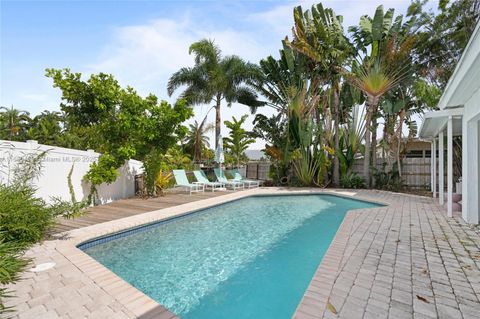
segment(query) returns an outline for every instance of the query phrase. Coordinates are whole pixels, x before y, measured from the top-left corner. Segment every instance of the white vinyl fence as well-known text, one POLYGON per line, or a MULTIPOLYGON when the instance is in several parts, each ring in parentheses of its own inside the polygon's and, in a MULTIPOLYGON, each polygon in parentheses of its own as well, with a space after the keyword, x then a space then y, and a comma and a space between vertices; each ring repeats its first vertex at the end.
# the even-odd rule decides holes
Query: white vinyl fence
MULTIPOLYGON (((58 197, 65 200, 70 200, 70 194, 67 179, 69 173, 73 165, 73 170, 71 179, 77 201, 87 197, 90 192, 90 185, 82 179, 89 169, 91 163, 96 161, 101 154, 97 153, 92 150, 85 151, 70 149, 38 144, 36 141, 16 142, 0 140, 0 183, 5 184, 11 179, 12 171, 20 158, 24 157, 28 154, 39 154, 45 151, 47 152, 42 164, 41 175, 33 182, 37 188, 37 195, 47 201, 54 197, 58 197)), ((119 175, 116 181, 110 185, 104 184, 97 187, 100 203, 103 204, 119 199, 131 197, 135 195, 135 187, 134 176, 143 172, 142 163, 135 160, 130 160, 119 169, 119 175)))

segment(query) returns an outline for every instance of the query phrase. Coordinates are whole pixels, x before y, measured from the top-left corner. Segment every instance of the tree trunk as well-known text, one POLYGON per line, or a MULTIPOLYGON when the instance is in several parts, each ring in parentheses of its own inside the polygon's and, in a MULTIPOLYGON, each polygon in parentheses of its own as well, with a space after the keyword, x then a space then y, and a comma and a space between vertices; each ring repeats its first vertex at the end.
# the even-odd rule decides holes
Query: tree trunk
POLYGON ((363 174, 366 181, 367 186, 370 186, 370 146, 371 138, 370 140, 371 126, 371 121, 372 115, 368 105, 367 106, 367 111, 365 127, 365 138, 364 136, 365 142, 364 158, 363 169, 363 174))
POLYGON ((203 126, 203 121, 201 124, 197 126, 195 138, 194 148, 193 159, 194 163, 197 163, 200 159, 201 161, 201 148, 200 146, 201 142, 201 138, 203 126))
POLYGON ((397 148, 396 155, 397 165, 400 178, 402 175, 402 171, 400 161, 400 157, 401 139, 402 133, 403 123, 405 116, 405 110, 403 110, 400 112, 399 121, 399 125, 397 129, 396 136, 397 134, 397 148))
MULTIPOLYGON (((389 135, 387 129, 389 121, 388 115, 384 117, 385 120, 383 130, 383 134, 382 139, 384 144, 389 145, 391 145, 389 135)), ((388 150, 388 148, 386 152, 386 148, 385 146, 382 150, 382 156, 383 160, 388 160, 389 155, 387 154, 388 150)))
MULTIPOLYGON (((377 126, 376 109, 374 109, 372 113, 372 126, 371 124, 372 131, 371 152, 371 165, 375 170, 377 166, 377 126)), ((375 186, 375 182, 374 179, 371 179, 370 184, 373 188, 375 186)))
POLYGON ((365 149, 364 160, 363 171, 367 186, 371 186, 370 174, 371 144, 371 136, 372 122, 373 114, 376 108, 376 103, 377 99, 375 97, 367 96, 366 107, 367 111, 365 127, 365 149))
POLYGON ((216 101, 215 109, 216 111, 215 130, 215 149, 217 149, 219 145, 219 139, 221 132, 221 114, 220 110, 221 106, 221 94, 217 94, 216 101))
MULTIPOLYGON (((338 151, 340 146, 339 145, 340 131, 339 133, 340 110, 340 103, 339 96, 338 87, 335 87, 334 90, 334 113, 335 111, 334 118, 335 123, 334 130, 334 147, 335 151, 338 151)), ((338 186, 340 181, 339 162, 338 156, 334 153, 333 160, 333 182, 334 186, 338 186)))

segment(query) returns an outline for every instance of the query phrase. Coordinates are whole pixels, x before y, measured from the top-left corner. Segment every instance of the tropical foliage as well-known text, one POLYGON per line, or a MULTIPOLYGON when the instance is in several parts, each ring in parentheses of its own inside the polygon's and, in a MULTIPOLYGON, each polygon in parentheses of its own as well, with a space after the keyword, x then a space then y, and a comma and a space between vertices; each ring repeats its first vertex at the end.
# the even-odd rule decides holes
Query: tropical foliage
POLYGON ((201 162, 205 159, 206 155, 206 151, 210 146, 209 139, 206 134, 214 129, 214 125, 211 123, 207 123, 207 118, 206 116, 200 124, 195 119, 194 123, 189 125, 189 130, 186 135, 183 146, 187 154, 191 155, 195 163, 201 162))
POLYGON ((0 107, 0 138, 14 141, 19 140, 25 139, 29 120, 29 113, 25 111, 18 110, 11 106, 10 108, 4 107, 0 107))
POLYGON ((184 84, 188 87, 181 93, 180 97, 192 105, 201 104, 207 104, 213 102, 216 114, 215 127, 215 149, 218 145, 218 139, 220 135, 221 121, 221 105, 224 100, 230 107, 234 101, 248 106, 253 110, 264 104, 257 100, 257 94, 253 88, 249 84, 258 77, 258 69, 256 65, 244 61, 239 57, 234 55, 223 57, 220 49, 212 40, 204 39, 192 44, 189 49, 189 53, 194 55, 195 65, 192 67, 184 67, 172 75, 168 83, 168 94, 172 95, 174 91, 184 84))
POLYGON ((343 18, 321 4, 313 5, 309 11, 296 6, 293 11, 294 22, 292 40, 287 37, 282 43, 279 61, 270 56, 260 62, 261 77, 256 87, 268 101, 267 105, 277 110, 278 114, 269 118, 260 114, 256 116, 254 135, 267 140, 266 153, 274 165, 272 176, 279 181, 293 178, 302 182, 323 174, 313 173, 322 169, 326 183, 362 186, 361 178, 353 173, 352 169, 355 159, 363 156, 363 175, 367 186, 375 183, 379 174, 377 170, 372 180, 371 169, 377 161, 377 154, 381 154, 387 164, 385 170, 401 177, 401 163, 407 143, 417 135, 415 115, 435 106, 445 82, 441 69, 452 70, 479 18, 479 1, 466 0, 454 2, 440 1, 440 15, 423 9, 426 2, 414 1, 405 16, 395 14, 394 9, 385 10, 380 5, 372 16, 362 15, 359 24, 348 28, 348 33, 344 33, 343 18), (312 130, 313 142, 308 147, 298 148, 296 128, 302 130, 296 115, 287 110, 299 102, 291 92, 305 92, 310 94, 302 94, 307 106, 309 97, 318 96, 317 100, 303 123, 312 130), (325 167, 317 166, 311 153, 316 149, 326 157, 325 167), (430 50, 428 37, 434 32, 433 42, 444 56, 430 50), (383 124, 383 135, 378 145, 376 133, 383 124), (449 46, 456 47, 450 55, 449 46), (444 24, 439 28, 434 28, 440 23, 444 24), (365 117, 362 110, 365 104, 365 117))
MULTIPOLYGON (((172 182, 170 171, 174 168, 192 169, 192 165, 214 156, 207 135, 215 127, 215 149, 218 144, 222 124, 220 107, 237 103, 249 106, 252 112, 263 106, 274 110, 274 115, 256 114, 252 133, 244 129, 247 115, 223 122, 230 131, 224 140, 226 162, 239 166, 245 159, 245 151, 257 138, 266 141, 265 153, 271 163, 271 176, 274 184, 323 187, 331 184, 347 188, 361 188, 370 186, 397 191, 402 185, 401 163, 408 142, 417 135, 415 116, 435 107, 466 45, 480 18, 480 0, 440 0, 437 10, 426 10, 427 1, 413 0, 405 15, 395 15, 394 9, 376 8, 375 13, 361 15, 358 24, 345 28, 342 17, 320 3, 306 10, 299 6, 293 8, 292 34, 283 39, 278 57, 268 56, 256 65, 234 55, 223 56, 220 47, 212 40, 204 39, 190 44, 189 53, 193 55, 194 66, 181 68, 170 77, 167 88, 169 96, 182 87, 178 101, 172 105, 151 94, 143 98, 131 87, 122 88, 113 75, 101 73, 82 79, 82 75, 68 70, 46 69, 46 75, 63 94, 59 112, 45 111, 33 117, 27 112, 13 106, 0 106, 0 138, 14 141, 37 140, 41 143, 79 149, 94 149, 103 154, 84 177, 92 186, 91 192, 94 197, 97 185, 116 181, 118 168, 131 158, 143 161, 145 170, 145 188, 147 196, 161 195, 172 182), (216 113, 214 127, 207 119, 185 126, 184 122, 193 116, 192 106, 205 104, 216 113), (354 162, 363 157, 363 177, 354 172, 354 162), (376 157, 380 155, 384 161, 381 169, 376 169, 376 157), (378 143, 377 132, 382 135, 378 143)), ((88 202, 77 202, 70 179, 71 202, 54 199, 52 205, 37 197, 30 181, 40 173, 41 156, 23 158, 0 186, 0 286, 18 281, 18 274, 29 262, 21 256, 26 248, 45 237, 55 217, 74 217, 82 213, 88 202)), ((0 316, 8 311, 3 302, 10 292, 0 287, 0 316)), ((455 154, 459 153, 460 141, 455 139, 455 154)))
POLYGON ((272 108, 275 112, 268 116, 261 112, 256 115, 252 132, 237 128, 241 120, 224 121, 230 134, 225 138, 226 162, 237 165, 244 161, 244 152, 254 137, 266 141, 265 152, 272 165, 271 174, 275 182, 308 185, 345 185, 353 179, 353 163, 363 157, 363 174, 367 186, 374 186, 379 174, 375 169, 378 155, 386 162, 384 171, 402 175, 401 164, 408 143, 417 134, 416 117, 427 109, 434 108, 479 19, 480 2, 476 0, 441 0, 436 11, 426 9, 427 1, 412 1, 405 15, 396 15, 394 9, 385 9, 381 5, 373 12, 362 15, 356 25, 345 27, 342 16, 319 3, 306 10, 299 6, 294 8, 292 34, 283 39, 278 57, 268 56, 256 65, 234 55, 224 56, 220 48, 213 40, 204 39, 190 44, 189 53, 193 55, 193 65, 179 70, 171 76, 167 87, 169 95, 182 88, 178 102, 172 105, 153 96, 140 97, 132 87, 122 88, 112 75, 99 73, 83 81, 81 74, 63 70, 47 69, 47 75, 62 92, 60 112, 44 112, 32 118, 26 112, 14 107, 2 107, 0 111, 0 138, 12 140, 36 139, 41 143, 83 149, 91 148, 104 154, 85 176, 93 186, 114 181, 117 175, 117 168, 130 158, 143 160, 151 193, 155 193, 154 185, 160 171, 165 172, 169 164, 181 166, 187 163, 207 163, 217 145, 221 124, 221 106, 239 103, 249 106, 253 111, 263 106, 272 108), (208 123, 207 116, 185 127, 182 123, 193 115, 191 106, 207 103, 208 110, 215 109, 215 124, 208 123), (215 145, 210 145, 207 135, 215 127, 215 145))
POLYGON ((249 115, 244 115, 238 120, 234 117, 232 117, 232 121, 224 121, 225 125, 230 131, 229 136, 223 139, 224 147, 232 156, 235 163, 238 167, 242 161, 246 158, 245 152, 250 144, 254 143, 255 139, 251 138, 246 130, 242 126, 245 122, 248 116, 249 115))

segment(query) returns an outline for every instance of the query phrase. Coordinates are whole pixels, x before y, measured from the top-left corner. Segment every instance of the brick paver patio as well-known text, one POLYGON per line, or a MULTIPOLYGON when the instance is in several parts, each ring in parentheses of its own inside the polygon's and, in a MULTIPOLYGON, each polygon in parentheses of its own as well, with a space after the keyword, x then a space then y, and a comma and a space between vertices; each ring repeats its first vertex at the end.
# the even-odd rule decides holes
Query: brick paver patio
MULTIPOLYGON (((465 224, 460 218, 447 218, 443 208, 430 198, 370 190, 352 191, 353 198, 368 199, 383 202, 389 206, 349 211, 295 314, 296 318, 470 318, 480 318, 480 228, 465 224)), ((53 261, 57 265, 52 269, 39 273, 25 272, 23 280, 12 287, 17 296, 8 302, 17 308, 16 318, 174 318, 172 314, 156 303, 124 282, 74 247, 65 248, 70 240, 52 240, 36 246, 28 252, 28 256, 33 258, 36 264, 53 261)), ((183 209, 211 205, 227 199, 232 199, 256 193, 299 192, 303 190, 290 190, 269 188, 239 192, 180 206, 126 218, 71 231, 72 237, 90 236, 121 228, 174 215, 183 209)))

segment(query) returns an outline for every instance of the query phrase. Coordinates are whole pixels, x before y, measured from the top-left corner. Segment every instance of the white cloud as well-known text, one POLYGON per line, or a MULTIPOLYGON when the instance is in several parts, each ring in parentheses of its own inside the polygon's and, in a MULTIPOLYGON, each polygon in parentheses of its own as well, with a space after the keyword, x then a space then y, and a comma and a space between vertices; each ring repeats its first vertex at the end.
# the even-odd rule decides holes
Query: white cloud
MULTIPOLYGON (((176 71, 182 67, 193 65, 193 57, 188 54, 188 49, 191 43, 203 38, 214 39, 222 50, 224 55, 235 54, 251 62, 256 62, 269 55, 276 55, 281 46, 280 42, 286 35, 290 36, 293 23, 293 8, 300 3, 305 10, 318 1, 307 1, 293 1, 287 4, 278 5, 267 11, 247 13, 245 20, 250 25, 248 29, 234 28, 219 29, 213 22, 206 25, 201 21, 202 17, 189 14, 182 18, 169 19, 165 18, 152 20, 142 24, 118 27, 114 29, 111 41, 106 44, 99 56, 98 61, 88 66, 86 73, 105 72, 114 74, 123 85, 132 85, 142 96, 152 92, 162 99, 168 99, 166 89, 168 78, 176 71)), ((324 7, 332 7, 336 13, 344 16, 344 27, 358 23, 361 14, 373 15, 379 3, 375 1, 328 1, 323 1, 324 7)), ((234 116, 238 117, 249 112, 249 108, 235 103, 231 108, 223 107, 222 112, 222 121, 234 116)), ((393 0, 384 2, 384 8, 393 7, 397 8, 397 14, 405 11, 410 1, 393 0)), ((196 106, 194 119, 201 121, 208 110, 209 106, 196 106)), ((250 115, 246 127, 251 130, 254 116, 250 115)), ((250 148, 263 148, 265 142, 259 141, 250 148)), ((209 121, 214 122, 214 110, 209 113, 209 121)), ((268 114, 274 113, 269 109, 263 109, 259 111, 268 114)), ((222 130, 224 135, 229 132, 224 126, 222 130)), ((210 139, 213 140, 213 132, 210 139)))
MULTIPOLYGON (((140 25, 126 26, 114 29, 114 33, 110 42, 106 44, 97 62, 87 66, 86 74, 101 72, 112 73, 124 85, 132 85, 142 96, 152 92, 162 99, 167 99, 166 85, 172 73, 183 67, 193 65, 193 57, 188 54, 188 49, 191 43, 203 38, 214 39, 221 49, 224 55, 236 54, 246 60, 256 63, 271 53, 277 41, 266 42, 263 36, 254 32, 240 32, 231 28, 222 30, 211 30, 201 29, 192 19, 186 18, 182 20, 159 19, 140 25)), ((247 107, 236 104, 229 108, 225 107, 222 111, 222 120, 229 119, 234 115, 238 117, 250 111, 247 107)), ((209 106, 197 106, 195 110, 195 119, 200 122, 208 110, 209 106)), ((214 111, 209 113, 209 121, 214 122, 214 111)), ((252 127, 253 116, 251 116, 248 128, 252 127)), ((256 148, 262 148, 264 143, 260 141, 256 148)), ((222 133, 226 133, 227 129, 223 126, 222 133)))
POLYGON ((143 93, 148 93, 147 91, 159 92, 163 96, 166 91, 165 85, 159 89, 159 85, 166 84, 170 75, 181 67, 193 65, 193 57, 188 54, 188 48, 192 42, 205 38, 214 39, 225 55, 236 54, 249 61, 257 62, 268 54, 268 48, 256 39, 254 34, 247 32, 239 32, 232 29, 218 30, 203 30, 190 19, 186 18, 182 20, 158 19, 142 25, 126 26, 115 29, 111 42, 107 44, 99 58, 99 61, 88 66, 88 72, 111 72, 125 84, 130 84, 143 93))

